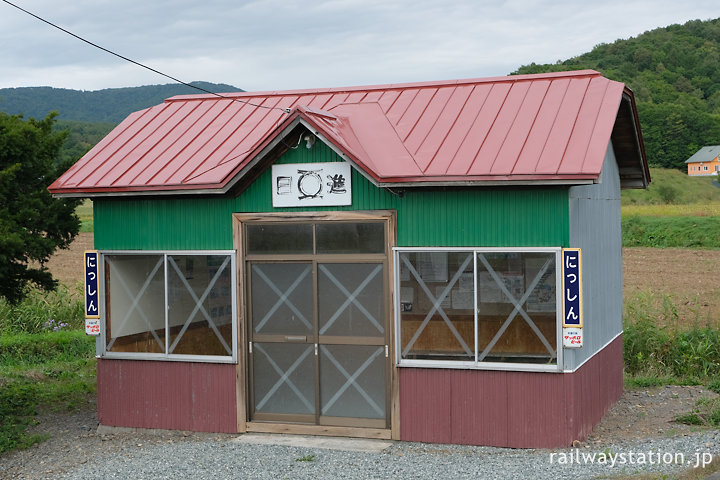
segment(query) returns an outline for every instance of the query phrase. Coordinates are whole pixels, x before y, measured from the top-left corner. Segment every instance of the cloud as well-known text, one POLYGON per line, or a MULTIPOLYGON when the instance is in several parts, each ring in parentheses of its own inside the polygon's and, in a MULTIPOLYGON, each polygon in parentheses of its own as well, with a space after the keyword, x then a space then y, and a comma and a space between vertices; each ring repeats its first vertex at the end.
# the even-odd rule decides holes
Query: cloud
MULTIPOLYGON (((700 0, 689 5, 669 0, 607 0, 603 3, 569 0, 456 0, 445 2, 422 0, 325 0, 302 2, 298 0, 212 1, 201 2, 186 0, 141 1, 77 0, 60 4, 52 0, 16 1, 22 6, 102 46, 186 81, 199 80, 228 83, 250 90, 301 88, 504 75, 529 62, 547 63, 584 53, 599 43, 637 35, 650 29, 696 18, 707 19, 716 16, 716 1, 700 0)), ((162 78, 98 50, 0 2, 0 86, 49 85, 82 89, 93 89, 167 82, 162 78)))

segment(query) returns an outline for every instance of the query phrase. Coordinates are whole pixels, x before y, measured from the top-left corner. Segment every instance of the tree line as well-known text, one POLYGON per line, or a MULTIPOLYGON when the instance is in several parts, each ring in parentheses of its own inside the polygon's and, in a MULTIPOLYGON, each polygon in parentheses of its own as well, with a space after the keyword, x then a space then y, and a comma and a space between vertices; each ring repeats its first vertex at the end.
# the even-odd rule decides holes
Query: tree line
POLYGON ((703 21, 695 20, 649 31, 635 37, 595 46, 590 52, 553 64, 529 64, 521 67, 512 74, 524 74, 583 69, 594 69, 611 79, 623 82, 634 91, 649 164, 658 167, 685 169, 684 161, 703 146, 720 144, 720 19, 703 21))

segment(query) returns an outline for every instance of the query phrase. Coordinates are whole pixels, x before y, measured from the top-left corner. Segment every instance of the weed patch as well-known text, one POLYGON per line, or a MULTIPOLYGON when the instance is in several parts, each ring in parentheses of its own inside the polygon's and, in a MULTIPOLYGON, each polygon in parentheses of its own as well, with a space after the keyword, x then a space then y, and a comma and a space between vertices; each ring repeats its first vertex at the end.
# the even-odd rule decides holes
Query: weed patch
POLYGON ((700 398, 697 402, 692 411, 686 414, 676 417, 676 421, 690 425, 694 425, 711 426, 716 427, 720 426, 720 398, 709 399, 707 398, 700 398))
POLYGON ((26 430, 33 421, 39 407, 53 411, 71 411, 75 409, 96 391, 95 338, 85 336, 84 332, 76 330, 28 334, 4 335, 0 337, 0 453, 18 448, 26 448, 47 438, 41 435, 27 435, 26 430))
POLYGON ((83 331, 75 330, 71 331, 46 332, 38 334, 21 334, 0 336, 0 368, 13 367, 40 367, 56 365, 75 361, 93 356, 95 349, 95 339, 85 335, 83 331))
POLYGON ((49 330, 60 329, 70 330, 83 328, 83 318, 84 303, 82 285, 70 290, 61 284, 56 291, 46 292, 36 289, 32 289, 24 300, 16 305, 11 305, 0 297, 0 333, 4 336, 11 333, 38 333, 49 330))
POLYGON ((720 330, 697 322, 686 323, 682 327, 678 317, 677 308, 668 296, 662 295, 660 302, 656 296, 640 295, 632 299, 626 300, 624 311, 623 355, 627 382, 640 386, 648 386, 666 384, 706 384, 714 381, 715 388, 720 389, 720 330))

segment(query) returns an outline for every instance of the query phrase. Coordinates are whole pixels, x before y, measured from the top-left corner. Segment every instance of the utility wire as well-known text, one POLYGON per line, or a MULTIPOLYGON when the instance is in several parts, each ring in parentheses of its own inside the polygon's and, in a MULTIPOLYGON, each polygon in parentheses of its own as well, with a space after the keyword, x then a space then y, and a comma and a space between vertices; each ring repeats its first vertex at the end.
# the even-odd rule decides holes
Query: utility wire
POLYGON ((217 97, 261 108, 270 109, 276 109, 288 114, 292 111, 288 108, 272 107, 261 105, 216 93, 195 85, 190 84, 165 73, 124 56, 101 46, 86 39, 39 16, 7 0, 1 0, 5 3, 55 28, 77 39, 103 51, 131 63, 141 67, 172 80, 177 83, 184 85, 217 97))

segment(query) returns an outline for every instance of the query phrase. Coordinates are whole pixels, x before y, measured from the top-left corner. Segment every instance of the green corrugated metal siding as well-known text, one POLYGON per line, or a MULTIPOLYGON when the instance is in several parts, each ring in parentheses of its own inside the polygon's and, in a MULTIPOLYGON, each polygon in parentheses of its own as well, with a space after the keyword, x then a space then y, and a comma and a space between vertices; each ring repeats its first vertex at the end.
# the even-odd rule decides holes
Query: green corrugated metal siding
MULTIPOLYGON (((353 210, 396 210, 398 222, 398 246, 568 246, 568 190, 564 188, 473 189, 465 188, 444 188, 406 191, 400 196, 376 187, 357 171, 352 172, 352 207, 292 208, 273 209, 271 195, 271 173, 269 169, 236 198, 224 197, 187 198, 149 197, 142 199, 98 199, 94 202, 95 226, 95 247, 101 249, 232 249, 232 212, 249 212, 353 210)), ((287 152, 277 163, 301 163, 342 161, 329 147, 319 142, 309 151, 302 142, 299 148, 287 152)))

